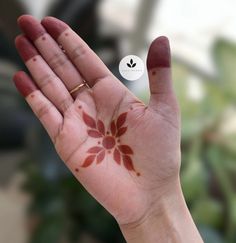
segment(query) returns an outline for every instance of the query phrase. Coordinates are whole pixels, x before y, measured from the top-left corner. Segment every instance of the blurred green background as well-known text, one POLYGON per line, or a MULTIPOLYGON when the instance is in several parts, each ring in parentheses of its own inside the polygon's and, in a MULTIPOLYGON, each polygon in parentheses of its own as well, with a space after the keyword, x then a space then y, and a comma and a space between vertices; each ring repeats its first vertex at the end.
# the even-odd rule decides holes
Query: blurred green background
POLYGON ((221 1, 169 0, 130 1, 120 0, 36 0, 0 1, 0 243, 46 243, 120 243, 125 242, 115 221, 84 189, 73 177, 57 156, 47 135, 26 104, 16 91, 12 83, 12 76, 16 70, 25 69, 14 48, 14 38, 19 31, 15 21, 20 14, 29 13, 39 18, 48 15, 55 16, 65 21, 79 33, 97 53, 117 77, 145 102, 148 102, 149 93, 146 73, 140 80, 133 82, 122 80, 118 72, 119 61, 126 55, 131 54, 139 55, 145 62, 148 46, 155 37, 165 34, 170 38, 172 50, 174 86, 180 103, 182 118, 182 161, 181 178, 184 194, 189 208, 203 238, 206 243, 236 243, 236 109, 235 105, 236 95, 236 18, 233 10, 236 8, 236 2, 232 0, 221 1))

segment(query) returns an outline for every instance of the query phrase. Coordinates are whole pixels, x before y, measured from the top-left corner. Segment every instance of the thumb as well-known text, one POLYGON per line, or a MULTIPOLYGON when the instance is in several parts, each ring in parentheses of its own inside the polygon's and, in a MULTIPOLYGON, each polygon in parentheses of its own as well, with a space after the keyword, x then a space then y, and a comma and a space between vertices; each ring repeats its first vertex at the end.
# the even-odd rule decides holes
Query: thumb
POLYGON ((149 105, 152 108, 156 109, 163 104, 165 104, 175 110, 179 110, 178 109, 177 101, 173 89, 171 73, 171 59, 169 42, 167 38, 163 36, 156 38, 151 44, 148 52, 147 61, 147 66, 149 79, 150 91, 151 95, 149 105))

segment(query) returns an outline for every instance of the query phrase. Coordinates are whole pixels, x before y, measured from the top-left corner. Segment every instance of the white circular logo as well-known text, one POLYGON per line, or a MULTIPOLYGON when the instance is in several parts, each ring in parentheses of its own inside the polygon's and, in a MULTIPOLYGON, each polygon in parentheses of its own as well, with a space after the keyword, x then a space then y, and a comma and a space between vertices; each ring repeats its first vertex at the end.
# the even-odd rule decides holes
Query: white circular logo
POLYGON ((142 59, 135 55, 127 55, 129 56, 125 56, 120 62, 119 67, 119 71, 122 77, 130 81, 138 80, 143 75, 144 71, 144 64, 142 60, 142 59))

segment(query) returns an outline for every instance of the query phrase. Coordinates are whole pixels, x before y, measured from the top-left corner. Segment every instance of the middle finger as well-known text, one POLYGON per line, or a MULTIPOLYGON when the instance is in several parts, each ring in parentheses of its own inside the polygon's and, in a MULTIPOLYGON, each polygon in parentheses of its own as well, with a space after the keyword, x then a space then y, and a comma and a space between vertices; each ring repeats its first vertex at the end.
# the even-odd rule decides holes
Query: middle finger
MULTIPOLYGON (((78 71, 65 54, 55 41, 47 32, 40 22, 33 17, 29 15, 23 15, 18 19, 18 23, 20 27, 27 37, 32 41, 39 51, 45 60, 51 68, 64 83, 68 90, 70 91, 83 82, 82 78, 78 71)), ((74 99, 77 96, 78 92, 73 92, 74 99)))

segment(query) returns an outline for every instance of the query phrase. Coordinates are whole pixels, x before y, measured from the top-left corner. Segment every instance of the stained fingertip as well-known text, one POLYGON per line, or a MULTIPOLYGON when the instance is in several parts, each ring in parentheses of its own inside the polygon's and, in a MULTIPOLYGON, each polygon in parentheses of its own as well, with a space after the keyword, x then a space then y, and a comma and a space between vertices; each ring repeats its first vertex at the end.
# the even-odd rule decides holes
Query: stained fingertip
POLYGON ((20 35, 15 38, 15 45, 22 59, 26 62, 33 57, 39 54, 35 47, 32 44, 24 35, 20 35))
POLYGON ((25 72, 21 71, 20 71, 16 73, 13 78, 14 83, 17 89, 21 94, 22 96, 26 97, 36 90, 38 90, 37 86, 36 85, 33 81, 25 72))
POLYGON ((21 29, 30 40, 34 41, 41 36, 47 32, 37 19, 30 15, 23 15, 19 17, 17 21, 18 24, 21 29))
POLYGON ((56 40, 58 39, 58 38, 61 34, 63 32, 70 27, 67 24, 60 20, 56 18, 49 16, 47 17, 45 17, 41 22, 41 23, 45 28, 50 35, 56 40))
POLYGON ((171 65, 171 58, 169 42, 168 38, 164 36, 163 36, 156 38, 151 44, 149 50, 147 60, 147 69, 149 70, 154 68, 163 67, 170 67, 171 65))

